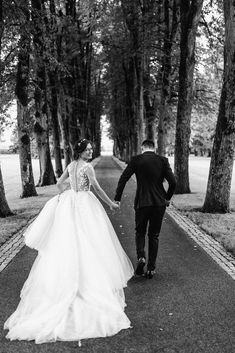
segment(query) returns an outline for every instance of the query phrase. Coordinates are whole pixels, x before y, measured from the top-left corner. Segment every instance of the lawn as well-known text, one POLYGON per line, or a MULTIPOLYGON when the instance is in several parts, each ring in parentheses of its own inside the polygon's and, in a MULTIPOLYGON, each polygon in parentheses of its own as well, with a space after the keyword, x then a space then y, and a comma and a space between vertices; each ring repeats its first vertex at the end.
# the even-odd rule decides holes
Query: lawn
MULTIPOLYGON (((19 155, 11 155, 1 154, 0 158, 6 197, 9 205, 14 214, 13 216, 5 218, 0 218, 0 245, 2 244, 14 234, 26 226, 29 220, 36 216, 46 201, 56 194, 57 190, 55 185, 37 188, 37 192, 39 196, 21 199, 20 196, 22 188, 21 187, 21 183, 19 161, 19 155)), ((38 159, 33 159, 33 170, 35 182, 37 182, 39 175, 39 163, 38 159)))
MULTIPOLYGON (((233 170, 232 184, 230 197, 231 213, 227 214, 211 214, 203 213, 198 211, 202 206, 204 202, 207 184, 208 174, 209 174, 210 158, 190 156, 189 165, 189 170, 191 194, 177 195, 173 196, 172 204, 181 212, 202 228, 207 233, 211 235, 222 244, 229 251, 235 256, 235 167, 233 170)), ((170 163, 173 169, 173 158, 169 158, 170 163)))

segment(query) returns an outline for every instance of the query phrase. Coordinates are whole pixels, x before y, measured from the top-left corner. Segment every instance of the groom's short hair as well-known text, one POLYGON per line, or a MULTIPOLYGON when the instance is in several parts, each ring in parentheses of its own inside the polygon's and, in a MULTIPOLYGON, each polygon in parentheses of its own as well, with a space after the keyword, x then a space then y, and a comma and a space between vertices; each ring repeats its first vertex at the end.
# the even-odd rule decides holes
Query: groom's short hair
POLYGON ((148 139, 147 139, 143 141, 141 145, 143 147, 154 149, 155 145, 153 141, 148 139))

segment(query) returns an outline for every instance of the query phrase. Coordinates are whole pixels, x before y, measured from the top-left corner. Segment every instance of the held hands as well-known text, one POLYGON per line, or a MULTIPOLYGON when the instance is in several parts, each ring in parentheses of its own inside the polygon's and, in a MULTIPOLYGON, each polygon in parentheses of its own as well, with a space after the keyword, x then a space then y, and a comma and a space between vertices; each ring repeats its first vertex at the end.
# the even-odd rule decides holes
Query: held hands
POLYGON ((170 201, 168 200, 164 201, 166 202, 166 207, 168 207, 170 205, 170 201))
POLYGON ((110 208, 112 211, 118 209, 120 209, 120 202, 116 201, 115 201, 110 204, 110 208))
POLYGON ((60 192, 56 195, 58 196, 57 201, 59 202, 60 201, 60 197, 62 193, 63 192, 60 192))

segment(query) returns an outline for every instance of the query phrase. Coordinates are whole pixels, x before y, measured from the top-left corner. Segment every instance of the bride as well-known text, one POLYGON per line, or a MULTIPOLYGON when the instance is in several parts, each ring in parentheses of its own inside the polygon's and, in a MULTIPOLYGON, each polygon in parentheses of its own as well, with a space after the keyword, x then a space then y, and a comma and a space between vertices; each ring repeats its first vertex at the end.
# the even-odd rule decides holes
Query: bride
POLYGON ((93 167, 88 161, 92 155, 92 146, 88 140, 84 139, 76 145, 77 155, 74 161, 69 164, 56 184, 60 193, 48 201, 36 219, 27 229, 25 235, 25 242, 27 246, 38 250, 38 255, 22 288, 18 307, 5 323, 4 328, 9 330, 6 337, 11 340, 35 340, 35 343, 53 342, 57 340, 69 341, 89 338, 111 336, 122 330, 130 327, 130 321, 124 312, 125 300, 123 289, 133 274, 132 264, 122 248, 104 208, 90 189, 91 184, 100 198, 112 209, 119 207, 116 203, 112 202, 97 182, 93 167), (65 182, 68 177, 71 189, 66 191, 65 182))

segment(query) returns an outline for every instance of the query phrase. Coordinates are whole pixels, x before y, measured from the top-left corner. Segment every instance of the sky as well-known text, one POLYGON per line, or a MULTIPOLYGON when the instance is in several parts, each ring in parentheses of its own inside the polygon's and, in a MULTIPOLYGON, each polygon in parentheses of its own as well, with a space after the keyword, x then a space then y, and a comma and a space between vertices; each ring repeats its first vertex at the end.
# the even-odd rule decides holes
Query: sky
POLYGON ((110 124, 108 121, 106 116, 104 114, 101 118, 101 146, 102 154, 112 154, 113 148, 113 142, 108 135, 108 131, 110 124))

